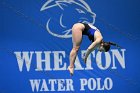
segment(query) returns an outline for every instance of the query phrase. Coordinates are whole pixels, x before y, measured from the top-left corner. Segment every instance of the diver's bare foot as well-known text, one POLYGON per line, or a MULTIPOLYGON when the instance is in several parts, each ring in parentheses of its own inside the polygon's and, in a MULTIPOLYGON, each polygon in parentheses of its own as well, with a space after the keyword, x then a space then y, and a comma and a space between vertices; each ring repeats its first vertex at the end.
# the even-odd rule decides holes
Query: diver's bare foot
POLYGON ((71 76, 73 76, 74 71, 74 67, 69 66, 68 69, 70 73, 71 76))

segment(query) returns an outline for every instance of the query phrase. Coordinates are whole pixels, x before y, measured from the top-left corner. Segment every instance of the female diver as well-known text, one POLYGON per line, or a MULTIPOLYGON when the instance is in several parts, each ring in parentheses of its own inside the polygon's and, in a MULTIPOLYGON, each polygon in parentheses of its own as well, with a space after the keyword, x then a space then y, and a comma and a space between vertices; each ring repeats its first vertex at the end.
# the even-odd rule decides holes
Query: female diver
POLYGON ((73 47, 70 53, 70 66, 69 64, 68 69, 71 75, 73 75, 74 71, 74 65, 78 50, 79 50, 82 39, 83 34, 84 35, 87 35, 90 41, 92 41, 91 45, 88 47, 86 52, 83 58, 83 59, 86 64, 86 61, 88 57, 88 56, 92 51, 96 49, 100 51, 101 52, 105 52, 109 51, 110 47, 110 45, 113 45, 119 47, 117 44, 110 42, 105 42, 103 41, 103 37, 100 31, 94 26, 90 24, 82 23, 77 23, 73 25, 72 30, 72 37, 73 47))

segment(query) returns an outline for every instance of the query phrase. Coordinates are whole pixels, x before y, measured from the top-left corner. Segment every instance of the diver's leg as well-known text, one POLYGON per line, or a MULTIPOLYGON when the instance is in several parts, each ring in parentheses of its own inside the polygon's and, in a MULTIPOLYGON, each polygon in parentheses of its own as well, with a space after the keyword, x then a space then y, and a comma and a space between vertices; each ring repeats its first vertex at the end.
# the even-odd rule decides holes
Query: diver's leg
POLYGON ((79 50, 82 39, 82 29, 80 24, 75 24, 72 29, 72 37, 73 47, 70 53, 70 66, 68 68, 69 72, 70 70, 71 76, 73 74, 74 70, 74 65, 77 54, 78 50, 79 50))

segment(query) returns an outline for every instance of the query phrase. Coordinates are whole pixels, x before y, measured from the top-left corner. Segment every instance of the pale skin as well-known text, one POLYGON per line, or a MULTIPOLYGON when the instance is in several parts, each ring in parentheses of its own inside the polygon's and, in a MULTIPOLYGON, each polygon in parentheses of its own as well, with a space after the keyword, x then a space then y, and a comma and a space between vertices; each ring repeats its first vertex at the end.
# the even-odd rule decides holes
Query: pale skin
MULTIPOLYGON (((70 64, 68 68, 68 70, 69 70, 71 75, 73 75, 74 69, 74 65, 77 54, 80 47, 80 45, 82 41, 82 31, 84 30, 85 26, 84 25, 80 23, 77 23, 73 25, 72 30, 72 37, 73 47, 70 53, 70 64)), ((96 30, 94 34, 94 43, 93 41, 89 47, 88 47, 85 55, 83 59, 86 64, 86 61, 88 57, 88 56, 91 52, 97 48, 98 48, 99 51, 104 51, 104 49, 102 45, 103 45, 102 42, 103 37, 102 36, 99 30, 96 30)), ((92 29, 92 26, 91 27, 92 29)))

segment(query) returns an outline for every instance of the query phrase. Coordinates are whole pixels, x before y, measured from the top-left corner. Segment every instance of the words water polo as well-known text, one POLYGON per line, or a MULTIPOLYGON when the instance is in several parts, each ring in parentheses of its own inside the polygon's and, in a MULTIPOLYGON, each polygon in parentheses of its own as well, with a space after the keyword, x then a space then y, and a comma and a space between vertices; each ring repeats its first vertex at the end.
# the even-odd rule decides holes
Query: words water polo
MULTIPOLYGON (((15 51, 14 53, 16 57, 18 66, 19 67, 19 71, 22 72, 24 70, 30 71, 31 68, 35 70, 36 71, 42 71, 63 70, 67 70, 67 68, 69 64, 69 53, 66 53, 66 51, 15 51), (35 66, 32 66, 33 65, 35 66)), ((87 64, 85 64, 84 68, 82 65, 82 57, 86 51, 87 50, 83 50, 79 51, 79 54, 81 54, 77 56, 75 64, 75 70, 90 70, 94 69, 91 64, 96 63, 97 67, 102 70, 105 70, 110 68, 113 69, 117 69, 118 66, 122 68, 123 69, 125 69, 125 55, 126 49, 122 49, 120 50, 116 49, 112 49, 108 52, 99 52, 93 51, 89 56, 87 60, 87 64)))
POLYGON ((32 87, 32 92, 38 92, 47 91, 45 92, 52 91, 73 91, 75 93, 74 91, 78 89, 74 87, 74 83, 79 83, 79 89, 80 91, 84 91, 88 89, 89 90, 93 90, 91 91, 95 90, 100 91, 107 90, 111 90, 113 87, 113 82, 111 78, 107 77, 105 78, 81 78, 76 82, 75 82, 71 79, 32 79, 28 80, 30 81, 31 89, 32 87))

